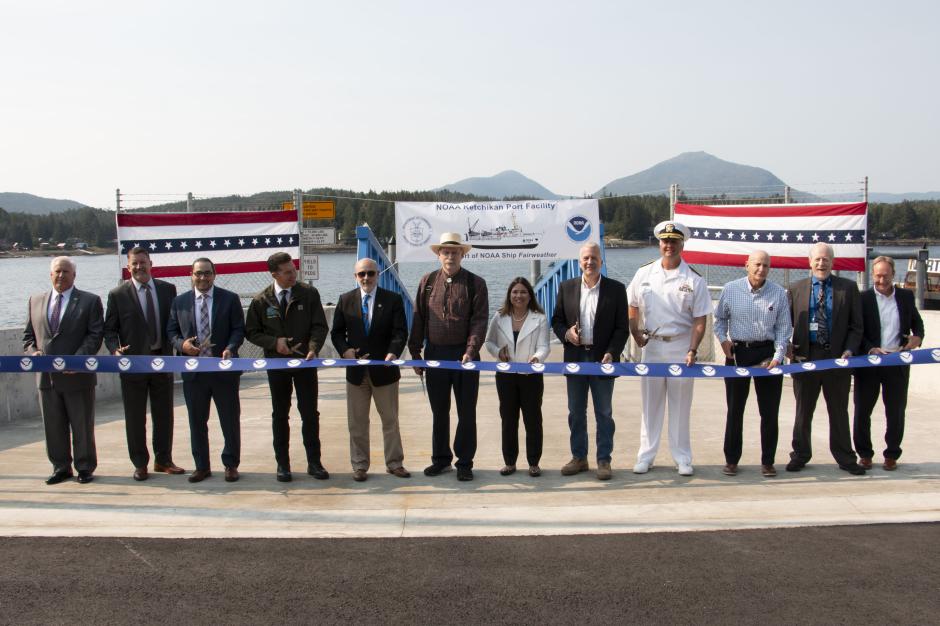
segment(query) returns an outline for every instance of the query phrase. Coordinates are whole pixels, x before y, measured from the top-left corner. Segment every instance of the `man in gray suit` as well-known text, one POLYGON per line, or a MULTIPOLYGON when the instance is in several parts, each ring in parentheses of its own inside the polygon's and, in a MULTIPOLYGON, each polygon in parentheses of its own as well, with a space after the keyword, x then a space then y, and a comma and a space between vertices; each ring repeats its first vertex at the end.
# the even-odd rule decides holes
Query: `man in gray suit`
MULTIPOLYGON (((54 355, 95 355, 100 348, 103 336, 103 308, 99 296, 73 288, 77 267, 68 257, 57 257, 52 260, 50 274, 53 290, 30 296, 24 339, 24 352, 31 356, 54 355)), ((92 373, 39 373, 37 378, 48 456, 53 466, 53 474, 47 479, 46 484, 56 484, 72 477, 73 454, 78 483, 91 483, 97 462, 94 432, 96 375, 92 373)))

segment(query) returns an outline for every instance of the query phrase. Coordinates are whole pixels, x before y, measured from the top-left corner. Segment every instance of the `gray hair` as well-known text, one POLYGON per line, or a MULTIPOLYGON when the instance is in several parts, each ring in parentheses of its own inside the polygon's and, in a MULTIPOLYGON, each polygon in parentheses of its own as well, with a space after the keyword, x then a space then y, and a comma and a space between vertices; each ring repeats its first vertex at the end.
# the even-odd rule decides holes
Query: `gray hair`
POLYGON ((891 268, 892 274, 894 274, 896 270, 895 265, 895 260, 891 257, 882 255, 877 257, 871 262, 870 267, 873 269, 876 264, 881 263, 887 263, 891 268))
POLYGON ((823 249, 827 252, 827 256, 831 259, 835 258, 834 250, 832 246, 827 243, 823 242, 816 242, 810 249, 809 255, 809 259, 812 259, 815 251, 819 249, 823 249))
POLYGON ((50 263, 50 271, 54 271, 55 266, 59 263, 64 263, 68 265, 73 272, 75 272, 77 268, 75 263, 70 257, 66 256, 57 256, 52 259, 50 263))

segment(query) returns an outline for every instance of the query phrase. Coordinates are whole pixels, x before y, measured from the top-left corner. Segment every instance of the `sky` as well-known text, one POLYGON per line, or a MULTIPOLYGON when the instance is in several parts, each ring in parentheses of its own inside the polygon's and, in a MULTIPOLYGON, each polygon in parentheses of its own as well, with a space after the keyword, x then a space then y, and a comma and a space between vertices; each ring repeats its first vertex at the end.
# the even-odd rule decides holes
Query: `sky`
POLYGON ((576 2, 485 0, 471 2, 166 0, 159 2, 0 1, 0 190, 71 199, 102 208, 114 208, 117 187, 130 207, 187 194, 212 196, 297 188, 332 187, 363 191, 428 189, 513 168, 560 194, 582 195, 683 152, 703 150, 723 159, 768 169, 793 187, 814 191, 821 185, 853 185, 867 175, 873 192, 940 191, 938 90, 940 2, 928 1, 649 2, 586 0, 576 2))

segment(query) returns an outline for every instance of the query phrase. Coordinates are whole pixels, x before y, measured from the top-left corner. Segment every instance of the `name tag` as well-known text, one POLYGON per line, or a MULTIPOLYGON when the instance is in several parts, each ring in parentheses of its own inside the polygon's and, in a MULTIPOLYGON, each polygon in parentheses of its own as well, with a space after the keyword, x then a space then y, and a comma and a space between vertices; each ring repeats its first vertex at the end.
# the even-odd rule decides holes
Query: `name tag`
POLYGON ((279 315, 279 311, 277 308, 269 306, 266 310, 266 316, 268 319, 277 318, 279 315))
POLYGON ((814 332, 818 331, 819 325, 817 322, 811 322, 809 325, 809 330, 813 332, 814 332))

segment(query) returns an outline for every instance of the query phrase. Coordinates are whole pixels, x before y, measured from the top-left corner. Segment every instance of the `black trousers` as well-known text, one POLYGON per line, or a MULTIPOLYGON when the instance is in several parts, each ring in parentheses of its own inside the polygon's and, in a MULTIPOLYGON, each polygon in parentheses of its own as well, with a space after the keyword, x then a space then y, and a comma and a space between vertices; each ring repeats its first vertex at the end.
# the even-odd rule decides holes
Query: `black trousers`
POLYGON ((526 458, 530 466, 538 465, 541 457, 543 444, 542 414, 541 409, 544 387, 543 374, 518 374, 497 372, 495 378, 502 428, 502 451, 505 464, 515 466, 519 451, 519 416, 521 412, 526 434, 526 458))
MULTIPOLYGON (((778 416, 783 383, 782 376, 769 376, 749 378, 724 378, 726 392, 727 408, 724 448, 726 464, 738 464, 742 455, 744 414, 752 379, 757 397, 760 420, 761 450, 761 465, 774 465, 778 436, 778 416)), ((749 367, 773 358, 774 348, 772 342, 769 346, 757 347, 735 346, 734 359, 726 360, 726 365, 749 367)))
POLYGON ((210 410, 210 402, 214 402, 219 419, 224 441, 224 445, 221 457, 224 466, 236 468, 240 465, 240 400, 239 396, 240 374, 227 372, 225 373, 196 373, 189 379, 184 379, 183 389, 189 417, 192 453, 197 470, 209 470, 211 466, 208 432, 208 422, 210 410))
POLYGON ((125 426, 129 457, 134 467, 145 467, 149 464, 150 456, 147 445, 146 426, 147 403, 149 399, 152 428, 152 445, 155 463, 166 466, 173 463, 172 450, 174 426, 173 399, 173 374, 122 374, 120 380, 122 397, 125 414, 125 426))
POLYGON ((855 446, 859 456, 871 458, 874 454, 871 432, 871 415, 876 404, 880 390, 885 409, 886 425, 885 439, 886 447, 883 452, 884 458, 899 459, 902 453, 901 446, 904 430, 910 370, 909 365, 862 368, 855 371, 854 403, 855 407, 853 437, 855 446))
MULTIPOLYGON (((457 458, 456 466, 472 468, 477 445, 476 408, 479 386, 479 371, 469 371, 427 368, 426 373, 427 392, 432 413, 432 463, 444 465, 452 463, 455 453, 457 458), (456 401, 458 421, 452 451, 450 445, 450 422, 451 390, 456 401)), ((460 360, 467 349, 465 345, 443 346, 428 344, 425 353, 425 360, 460 360)))
POLYGON ((319 436, 319 413, 317 409, 318 387, 317 371, 313 368, 271 370, 267 371, 272 404, 272 418, 273 446, 277 464, 287 468, 290 467, 289 443, 290 439, 289 415, 292 393, 296 390, 298 409, 301 417, 303 442, 308 463, 319 463, 321 459, 321 446, 319 436))
MULTIPOLYGON (((848 398, 851 385, 851 370, 834 369, 818 372, 814 371, 792 375, 796 405, 796 415, 793 432, 791 460, 806 464, 812 456, 811 435, 813 415, 821 390, 825 399, 829 420, 829 445, 832 456, 840 466, 857 462, 850 435, 848 411, 848 398)), ((826 352, 813 346, 810 352, 810 360, 822 360, 830 358, 826 352)))

